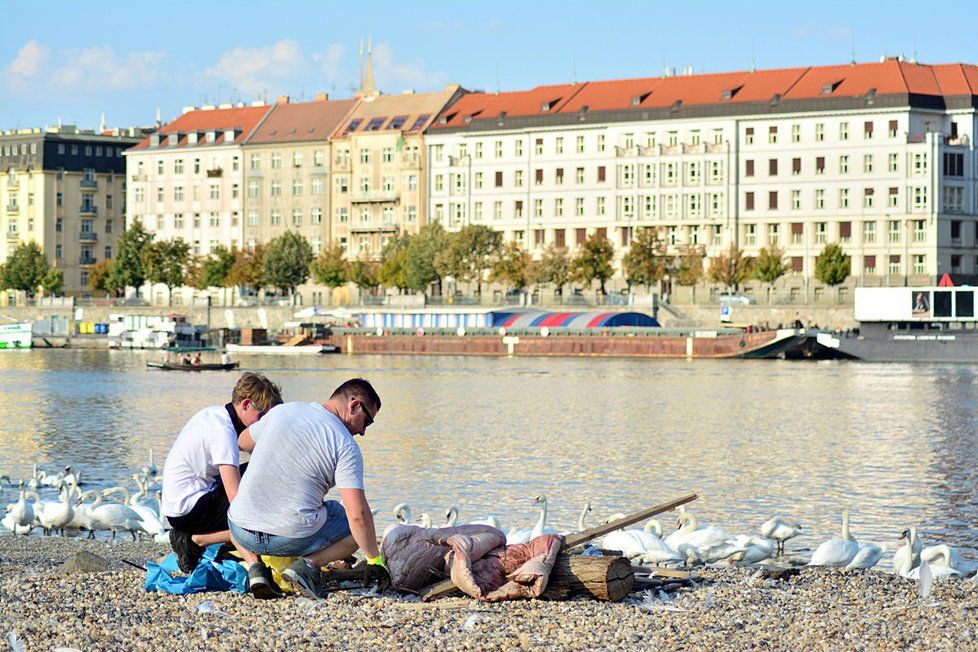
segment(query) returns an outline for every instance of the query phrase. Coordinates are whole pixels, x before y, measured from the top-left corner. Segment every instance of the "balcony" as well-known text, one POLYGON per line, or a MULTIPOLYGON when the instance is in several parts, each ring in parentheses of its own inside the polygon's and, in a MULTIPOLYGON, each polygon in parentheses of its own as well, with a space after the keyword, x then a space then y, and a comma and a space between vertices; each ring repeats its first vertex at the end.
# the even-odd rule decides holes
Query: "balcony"
POLYGON ((97 216, 97 207, 93 205, 85 205, 83 204, 79 210, 79 215, 97 216))
POLYGON ((18 204, 14 203, 9 203, 6 207, 6 211, 9 213, 18 213, 20 212, 20 208, 18 204))
POLYGON ((8 190, 18 190, 20 186, 19 179, 13 178, 8 178, 6 185, 8 190))
POLYGON ((144 182, 148 180, 147 174, 143 173, 136 173, 132 175, 131 180, 134 182, 144 182))
POLYGON ((420 156, 403 155, 400 157, 401 165, 402 167, 408 169, 420 169, 421 163, 420 156))
POLYGON ((21 238, 19 238, 19 233, 16 231, 7 231, 6 234, 6 239, 9 241, 17 241, 21 238))
POLYGON ((263 177, 263 172, 259 169, 249 169, 246 174, 247 177, 252 178, 259 178, 263 177))
POLYGON ((706 153, 706 144, 702 143, 696 144, 682 144, 683 153, 687 154, 691 154, 706 153))
POLYGON ((79 235, 79 241, 84 242, 96 242, 98 238, 96 233, 91 231, 82 231, 79 235))
POLYGON ((333 165, 333 171, 342 171, 349 172, 351 169, 350 159, 335 159, 333 165))
POLYGON ((206 176, 209 178, 219 178, 223 176, 223 168, 215 168, 206 170, 206 176))
POLYGON ((397 231, 398 226, 391 222, 368 223, 364 223, 354 224, 349 227, 350 234, 363 233, 372 233, 395 232, 397 231))
POLYGON ((390 191, 360 192, 351 195, 351 203, 373 203, 396 202, 399 200, 399 193, 392 190, 390 191))
POLYGON ((639 152, 639 148, 634 146, 630 147, 621 147, 615 146, 616 156, 621 157, 632 157, 637 156, 639 152))
POLYGON ((80 187, 82 190, 93 191, 97 190, 98 184, 96 179, 89 179, 83 178, 80 182, 80 187))
POLYGON ((315 175, 327 175, 329 172, 328 168, 324 165, 315 165, 310 169, 310 174, 315 175))
POLYGON ((83 255, 79 259, 79 265, 92 265, 99 261, 91 255, 83 255))

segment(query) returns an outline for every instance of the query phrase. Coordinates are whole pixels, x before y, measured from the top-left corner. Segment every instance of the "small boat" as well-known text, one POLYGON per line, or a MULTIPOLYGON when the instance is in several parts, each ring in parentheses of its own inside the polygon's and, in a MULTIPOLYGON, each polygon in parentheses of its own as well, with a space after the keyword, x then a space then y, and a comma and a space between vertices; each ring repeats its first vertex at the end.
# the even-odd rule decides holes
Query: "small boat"
POLYGON ((295 346, 279 345, 250 345, 226 344, 226 351, 233 353, 246 353, 276 355, 315 355, 323 353, 334 353, 339 351, 338 347, 330 345, 299 345, 295 346))
POLYGON ((32 345, 32 332, 33 326, 32 322, 25 322, 23 323, 17 323, 0 325, 0 349, 30 349, 32 345))
POLYGON ((147 362, 147 367, 164 370, 187 371, 225 371, 237 369, 240 362, 219 363, 192 365, 175 364, 171 363, 147 362))

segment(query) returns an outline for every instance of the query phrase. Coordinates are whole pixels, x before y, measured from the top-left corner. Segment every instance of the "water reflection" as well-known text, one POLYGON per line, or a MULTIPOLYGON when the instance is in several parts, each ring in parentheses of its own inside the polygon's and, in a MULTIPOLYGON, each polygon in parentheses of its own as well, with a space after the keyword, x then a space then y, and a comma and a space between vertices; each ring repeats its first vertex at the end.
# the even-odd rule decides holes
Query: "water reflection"
MULTIPOLYGON (((802 520, 806 532, 794 544, 811 547, 837 533, 840 509, 849 507, 856 537, 892 543, 907 524, 920 524, 925 534, 974 549, 976 449, 976 368, 967 366, 760 362, 438 357, 326 356, 290 360, 267 357, 244 358, 243 365, 262 370, 282 385, 286 400, 323 401, 334 386, 354 374, 372 379, 384 399, 384 408, 368 436, 360 440, 368 472, 368 495, 386 520, 395 502, 410 501, 416 514, 428 510, 437 523, 447 506, 458 503, 463 521, 495 514, 507 525, 530 526, 537 516, 531 500, 541 492, 549 497, 549 522, 557 529, 571 529, 585 500, 593 502, 595 518, 642 507, 693 490, 702 496, 690 509, 733 532, 748 532, 777 512, 802 520)), ((3 353, 0 364, 0 471, 24 478, 35 460, 53 471, 69 462, 98 484, 117 484, 145 463, 150 446, 156 449, 158 465, 185 420, 204 405, 227 402, 236 373, 169 373, 146 369, 147 353, 66 350, 3 353)))

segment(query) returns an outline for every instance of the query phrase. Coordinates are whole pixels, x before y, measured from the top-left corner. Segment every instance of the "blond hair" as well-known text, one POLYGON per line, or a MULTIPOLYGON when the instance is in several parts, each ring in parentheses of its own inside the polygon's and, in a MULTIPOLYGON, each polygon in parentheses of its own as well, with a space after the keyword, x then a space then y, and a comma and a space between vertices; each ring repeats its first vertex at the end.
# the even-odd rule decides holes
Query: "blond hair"
POLYGON ((262 374, 250 372, 244 372, 238 380, 232 392, 232 404, 239 405, 246 399, 250 399, 262 412, 266 412, 274 406, 282 403, 281 388, 262 374))

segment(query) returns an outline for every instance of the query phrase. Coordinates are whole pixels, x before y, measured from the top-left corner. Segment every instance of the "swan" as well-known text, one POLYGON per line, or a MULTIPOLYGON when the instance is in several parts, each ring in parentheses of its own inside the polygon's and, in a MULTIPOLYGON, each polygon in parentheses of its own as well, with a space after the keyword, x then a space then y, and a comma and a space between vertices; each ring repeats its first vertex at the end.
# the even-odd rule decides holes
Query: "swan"
POLYGON ((408 503, 400 503, 394 507, 393 514, 396 519, 402 524, 414 525, 411 521, 412 514, 408 503))
POLYGON ((154 462, 154 450, 151 446, 149 449, 149 461, 148 465, 142 467, 141 471, 144 476, 157 476, 158 470, 154 462))
POLYGON ((677 550, 679 545, 688 544, 698 549, 701 558, 704 563, 712 563, 724 559, 737 552, 738 548, 734 537, 720 528, 713 526, 699 527, 694 515, 685 511, 680 513, 679 518, 680 528, 666 539, 665 543, 677 550))
MULTIPOLYGON (((113 540, 119 530, 129 531, 135 541, 136 539, 136 531, 142 531, 140 515, 128 506, 120 503, 111 503, 88 508, 94 529, 111 530, 113 540)), ((114 490, 107 490, 100 493, 99 497, 104 497, 114 490)))
POLYGON ((646 524, 643 529, 621 530, 607 534, 600 544, 603 548, 622 551, 625 556, 644 565, 670 565, 677 564, 692 560, 700 560, 699 551, 693 558, 674 549, 661 540, 660 536, 662 532, 661 525, 653 519, 646 524))
POLYGON ((506 536, 507 541, 507 545, 518 543, 527 543, 531 540, 544 534, 556 534, 556 531, 546 526, 547 508, 547 499, 545 495, 541 495, 534 498, 533 505, 540 505, 540 514, 536 524, 531 530, 510 529, 506 536))
POLYGON ((45 534, 49 534, 53 531, 58 531, 64 537, 64 529, 70 524, 74 517, 74 508, 71 502, 71 497, 77 485, 71 485, 62 485, 58 501, 46 501, 37 506, 35 515, 45 534))
POLYGON ((802 528, 799 523, 792 523, 788 521, 781 515, 776 515, 761 525, 760 532, 765 538, 772 539, 777 542, 777 554, 781 556, 784 552, 784 543, 788 540, 800 534, 802 528))
MULTIPOLYGON (((131 507, 136 506, 143 506, 155 512, 156 512, 156 505, 157 501, 153 498, 149 498, 149 488, 150 484, 145 477, 142 477, 134 473, 131 477, 136 483, 139 489, 136 493, 130 495, 126 492, 127 497, 124 503, 131 507)), ((122 486, 114 489, 123 490, 122 486)), ((159 512, 156 513, 158 518, 159 512)))
POLYGON ((886 546, 880 546, 867 542, 858 542, 858 551, 851 561, 845 566, 848 568, 857 568, 866 569, 873 568, 885 554, 886 546))
POLYGON ((586 528, 586 521, 588 516, 592 510, 592 506, 590 501, 586 501, 579 517, 576 530, 565 531, 560 533, 562 536, 566 536, 584 531, 586 528))
POLYGON ((72 529, 87 530, 89 533, 88 538, 94 538, 95 532, 97 525, 93 520, 91 512, 101 504, 102 498, 101 494, 96 490, 89 490, 82 493, 78 498, 75 505, 75 514, 73 519, 66 528, 72 529), (89 505, 85 502, 90 498, 95 498, 89 505))
POLYGON ((148 505, 134 502, 133 498, 127 490, 121 486, 117 486, 103 491, 101 495, 106 496, 116 493, 122 493, 124 500, 123 504, 137 514, 139 521, 141 533, 143 532, 152 536, 159 534, 168 528, 162 521, 158 512, 148 505))
POLYGON ((906 570, 907 574, 914 568, 919 565, 923 547, 922 542, 917 536, 916 527, 911 527, 910 529, 904 530, 899 540, 906 540, 909 544, 899 547, 896 551, 892 560, 892 569, 899 574, 903 575, 903 570, 910 557, 916 555, 916 561, 911 561, 909 566, 906 570))
POLYGON ((733 539, 735 551, 728 557, 728 561, 752 564, 761 562, 775 555, 779 546, 779 542, 771 538, 751 535, 735 535, 733 539))
POLYGON ((843 567, 850 563, 859 551, 859 544, 849 531, 849 510, 842 510, 842 539, 831 539, 820 544, 810 560, 809 565, 835 567, 843 567))
POLYGON ((422 513, 418 518, 418 526, 425 529, 428 529, 432 527, 432 520, 430 514, 426 513, 422 513))
MULTIPOLYGON (((962 562, 955 551, 947 545, 942 544, 925 548, 921 554, 921 561, 929 563, 933 579, 952 577, 960 578, 967 574, 967 570, 971 570, 966 562, 962 562)), ((910 571, 908 576, 912 579, 919 579, 920 566, 910 571)))
MULTIPOLYGON (((456 506, 451 506, 446 512, 446 516, 445 527, 453 527, 457 524, 459 512, 459 508, 456 506)), ((494 516, 490 515, 485 519, 477 520, 469 522, 468 524, 477 525, 487 525, 497 529, 501 528, 500 527, 498 519, 494 516)))
POLYGON ((69 484, 73 484, 79 487, 82 483, 81 477, 82 471, 72 472, 70 466, 66 466, 63 474, 60 474, 64 483, 69 484))
POLYGON ((2 525, 15 534, 20 534, 25 535, 30 533, 34 527, 35 519, 34 506, 40 499, 38 495, 34 492, 25 490, 25 484, 22 480, 19 485, 19 496, 16 502, 7 506, 7 513, 2 520, 2 525), (26 502, 27 497, 32 497, 34 500, 34 504, 26 502))

